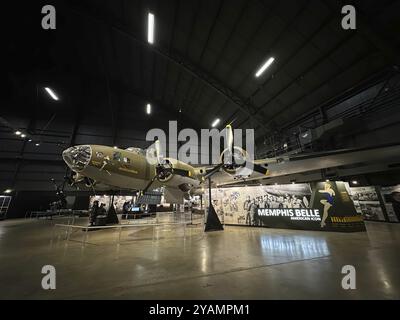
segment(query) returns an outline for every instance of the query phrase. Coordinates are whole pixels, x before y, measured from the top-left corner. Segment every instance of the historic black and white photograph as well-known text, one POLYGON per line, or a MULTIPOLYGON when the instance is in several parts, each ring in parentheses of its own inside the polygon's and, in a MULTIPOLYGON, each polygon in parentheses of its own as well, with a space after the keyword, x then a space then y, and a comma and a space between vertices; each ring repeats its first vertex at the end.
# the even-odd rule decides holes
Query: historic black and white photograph
POLYGON ((310 203, 311 191, 309 184, 290 184, 286 185, 259 186, 235 187, 212 189, 212 196, 217 213, 222 217, 225 224, 232 224, 245 225, 262 226, 263 224, 261 220, 257 218, 257 210, 267 208, 275 209, 302 208, 308 208, 310 203))
POLYGON ((389 221, 394 222, 400 222, 400 185, 395 185, 397 186, 387 187, 382 187, 381 192, 387 209, 387 213, 389 218, 389 221))
POLYGON ((350 189, 351 193, 351 197, 354 203, 356 210, 361 214, 362 214, 365 220, 384 221, 386 220, 384 213, 384 208, 385 204, 379 200, 377 190, 373 187, 351 187, 350 189))

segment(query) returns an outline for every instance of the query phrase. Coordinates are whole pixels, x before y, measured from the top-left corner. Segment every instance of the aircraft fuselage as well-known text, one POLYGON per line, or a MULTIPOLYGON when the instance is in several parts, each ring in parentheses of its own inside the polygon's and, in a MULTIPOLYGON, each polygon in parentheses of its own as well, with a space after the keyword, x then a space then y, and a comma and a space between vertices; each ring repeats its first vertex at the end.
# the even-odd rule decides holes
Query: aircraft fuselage
MULTIPOLYGON (((81 177, 85 177, 89 178, 97 183, 105 184, 118 189, 143 190, 154 177, 156 175, 157 165, 148 162, 144 151, 139 149, 131 148, 126 150, 106 146, 96 145, 83 145, 69 148, 63 152, 63 159, 72 171, 76 172, 81 177)), ((200 182, 197 178, 198 174, 197 170, 191 166, 187 164, 174 159, 167 159, 164 160, 169 163, 174 170, 183 170, 188 173, 187 176, 171 175, 162 181, 155 179, 151 189, 154 189, 163 186, 170 186, 177 187, 184 185, 198 186, 200 182)))

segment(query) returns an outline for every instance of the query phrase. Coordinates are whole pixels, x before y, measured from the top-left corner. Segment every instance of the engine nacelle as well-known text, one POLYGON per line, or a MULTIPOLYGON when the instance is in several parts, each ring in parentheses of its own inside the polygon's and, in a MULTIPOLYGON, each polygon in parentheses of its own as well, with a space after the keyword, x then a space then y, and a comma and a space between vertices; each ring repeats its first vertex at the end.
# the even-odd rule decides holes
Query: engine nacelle
POLYGON ((163 183, 170 181, 173 177, 173 169, 172 164, 168 163, 161 165, 157 165, 156 170, 157 175, 157 180, 163 183))
POLYGON ((183 162, 173 159, 166 159, 164 164, 156 166, 156 170, 158 175, 157 180, 162 183, 168 185, 168 184, 177 185, 187 185, 196 186, 201 182, 194 177, 194 170, 192 166, 183 162))

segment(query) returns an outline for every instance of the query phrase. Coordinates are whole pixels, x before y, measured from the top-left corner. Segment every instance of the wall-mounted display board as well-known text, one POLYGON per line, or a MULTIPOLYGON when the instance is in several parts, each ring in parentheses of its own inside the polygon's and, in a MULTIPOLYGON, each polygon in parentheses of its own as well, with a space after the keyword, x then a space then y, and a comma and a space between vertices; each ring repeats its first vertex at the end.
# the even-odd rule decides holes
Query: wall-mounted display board
POLYGON ((386 209, 387 218, 389 222, 400 222, 400 185, 395 185, 397 186, 385 187, 381 187, 381 193, 384 206, 385 211, 386 209))
POLYGON ((379 192, 376 187, 372 186, 365 187, 350 187, 351 197, 354 203, 357 212, 363 216, 364 220, 377 221, 386 221, 386 219, 379 196, 379 192))
MULTIPOLYGON (((364 231, 365 227, 362 216, 356 210, 350 197, 347 184, 340 182, 322 182, 311 185, 307 184, 298 184, 263 186, 246 186, 212 189, 212 198, 214 207, 224 224, 252 226, 263 226, 263 227, 329 231, 364 231)), ((208 198, 205 194, 205 203, 208 204, 208 198)))

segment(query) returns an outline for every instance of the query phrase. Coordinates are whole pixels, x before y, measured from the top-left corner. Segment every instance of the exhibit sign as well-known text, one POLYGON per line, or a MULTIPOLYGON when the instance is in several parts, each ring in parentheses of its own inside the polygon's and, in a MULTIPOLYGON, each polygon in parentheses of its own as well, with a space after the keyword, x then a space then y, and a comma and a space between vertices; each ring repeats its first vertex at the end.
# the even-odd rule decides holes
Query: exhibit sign
POLYGON ((255 219, 260 221, 254 225, 260 225, 268 227, 278 228, 301 229, 314 230, 312 229, 318 228, 321 222, 321 214, 319 209, 300 208, 282 209, 258 209, 255 219))
MULTIPOLYGON (((348 193, 348 188, 344 182, 322 182, 313 184, 312 189, 309 184, 298 184, 263 186, 248 186, 212 189, 213 204, 217 213, 225 225, 241 225, 291 229, 341 231, 365 231, 362 215, 358 214, 348 193)), ((207 195, 205 195, 206 204, 208 203, 207 195)))

